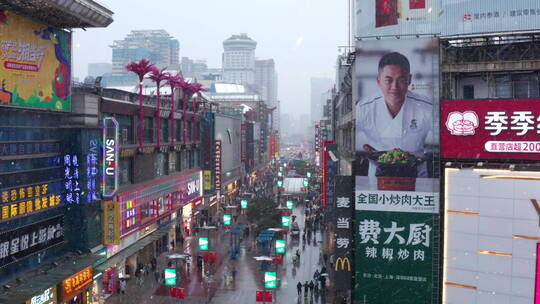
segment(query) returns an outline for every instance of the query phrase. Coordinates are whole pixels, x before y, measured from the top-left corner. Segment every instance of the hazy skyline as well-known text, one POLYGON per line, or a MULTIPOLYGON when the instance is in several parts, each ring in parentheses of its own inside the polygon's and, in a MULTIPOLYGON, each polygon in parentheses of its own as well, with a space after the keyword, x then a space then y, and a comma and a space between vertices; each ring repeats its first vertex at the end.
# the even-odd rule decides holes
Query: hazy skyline
POLYGON ((278 97, 281 102, 283 112, 297 116, 310 113, 310 77, 324 77, 335 78, 335 64, 338 53, 338 46, 347 44, 347 1, 305 0, 230 0, 226 1, 212 0, 181 1, 168 0, 145 1, 141 0, 121 1, 99 0, 114 11, 114 21, 109 27, 102 29, 75 30, 73 47, 74 51, 74 75, 82 80, 87 74, 87 64, 95 62, 111 62, 112 50, 110 46, 114 40, 123 39, 131 30, 144 29, 163 29, 180 41, 180 57, 189 57, 195 59, 206 59, 209 67, 214 68, 221 67, 222 42, 233 34, 246 33, 257 42, 256 57, 263 59, 271 58, 275 59, 278 76, 278 97))

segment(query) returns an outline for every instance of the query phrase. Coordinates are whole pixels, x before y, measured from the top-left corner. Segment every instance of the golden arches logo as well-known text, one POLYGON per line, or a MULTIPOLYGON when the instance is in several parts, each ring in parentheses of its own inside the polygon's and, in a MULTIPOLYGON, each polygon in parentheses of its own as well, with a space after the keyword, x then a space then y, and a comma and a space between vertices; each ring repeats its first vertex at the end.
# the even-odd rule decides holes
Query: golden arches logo
POLYGON ((344 271, 345 269, 345 265, 347 265, 347 271, 351 272, 351 264, 349 258, 345 257, 338 257, 335 264, 335 271, 339 271, 339 267, 341 266, 341 271, 344 271))

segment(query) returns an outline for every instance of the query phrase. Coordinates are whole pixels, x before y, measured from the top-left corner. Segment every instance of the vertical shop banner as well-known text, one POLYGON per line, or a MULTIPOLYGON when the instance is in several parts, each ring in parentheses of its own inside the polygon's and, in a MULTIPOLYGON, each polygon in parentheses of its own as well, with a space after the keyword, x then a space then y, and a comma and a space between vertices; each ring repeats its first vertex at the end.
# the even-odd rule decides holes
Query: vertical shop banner
POLYGON ((246 163, 247 155, 247 128, 246 123, 242 123, 241 126, 241 161, 242 163, 246 163))
POLYGON ((216 140, 215 143, 215 166, 214 175, 215 173, 214 180, 214 185, 215 189, 217 192, 221 191, 221 173, 222 161, 222 145, 221 140, 216 140))
POLYGON ((64 216, 58 216, 46 220, 12 230, 7 231, 0 233, 0 268, 46 249, 64 243, 64 216))
MULTIPOLYGON (((391 303, 398 298, 403 303, 434 303, 438 300, 439 238, 439 174, 434 157, 439 152, 438 127, 439 122, 438 107, 438 40, 418 38, 414 39, 386 39, 358 42, 356 65, 357 92, 356 101, 356 155, 358 166, 355 173, 355 208, 356 212, 355 231, 355 300, 360 303, 391 303)), ((423 3, 416 3, 417 7, 423 7, 423 3)))
POLYGON ((53 28, 18 15, 10 11, 0 10, 0 36, 2 47, 0 54, 0 105, 41 108, 69 111, 71 107, 71 33, 60 29, 53 28))
POLYGON ((335 141, 323 141, 323 167, 324 165, 323 174, 323 188, 324 186, 323 195, 323 207, 327 207, 327 213, 332 214, 333 207, 331 203, 334 201, 334 193, 335 191, 334 182, 337 175, 339 165, 338 160, 336 156, 337 152, 337 144, 335 144, 335 141))
MULTIPOLYGON (((353 255, 352 250, 354 245, 352 232, 354 228, 353 216, 354 204, 354 177, 350 176, 337 176, 335 180, 335 199, 334 203, 335 215, 334 224, 335 222, 334 255, 334 280, 336 288, 341 294, 346 293, 351 289, 352 285, 352 273, 354 270, 353 255)), ((348 294, 343 295, 348 298, 348 294)))
POLYGON ((114 117, 105 117, 103 120, 103 148, 102 165, 103 169, 102 176, 102 193, 104 197, 111 197, 115 194, 118 187, 119 153, 119 125, 117 121, 114 117))
POLYGON ((104 245, 118 245, 120 240, 120 224, 119 203, 114 201, 103 201, 104 206, 103 209, 104 214, 103 219, 103 239, 104 245))

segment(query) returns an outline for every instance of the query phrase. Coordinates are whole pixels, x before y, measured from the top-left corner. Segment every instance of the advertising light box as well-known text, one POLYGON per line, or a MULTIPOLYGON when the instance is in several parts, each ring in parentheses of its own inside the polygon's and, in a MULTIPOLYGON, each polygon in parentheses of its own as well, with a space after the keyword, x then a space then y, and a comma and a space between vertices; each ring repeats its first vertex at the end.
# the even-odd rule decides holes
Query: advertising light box
POLYGON ((540 118, 540 99, 514 99, 506 100, 499 99, 495 100, 447 100, 441 103, 441 156, 447 158, 466 158, 525 159, 531 159, 540 158, 540 126, 538 122, 540 118))
POLYGON ((1 81, 0 92, 0 106, 8 106, 27 107, 67 111, 71 110, 71 46, 72 38, 71 33, 60 29, 53 28, 18 15, 10 11, 0 10, 3 17, 0 28, 0 34, 2 45, 2 49, 0 53, 0 77, 1 81))

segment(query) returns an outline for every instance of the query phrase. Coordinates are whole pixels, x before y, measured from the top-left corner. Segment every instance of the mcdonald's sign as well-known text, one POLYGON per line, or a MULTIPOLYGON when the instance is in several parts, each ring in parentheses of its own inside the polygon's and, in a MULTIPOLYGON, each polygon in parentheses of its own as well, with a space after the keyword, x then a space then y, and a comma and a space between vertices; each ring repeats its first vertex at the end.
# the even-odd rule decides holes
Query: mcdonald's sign
POLYGON ((345 269, 345 265, 347 265, 347 271, 350 272, 351 272, 351 265, 350 261, 348 257, 338 257, 335 263, 335 271, 344 271, 345 269), (337 270, 340 268, 341 268, 341 270, 337 270))

